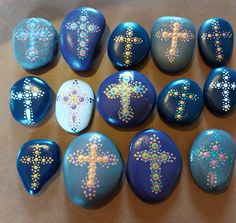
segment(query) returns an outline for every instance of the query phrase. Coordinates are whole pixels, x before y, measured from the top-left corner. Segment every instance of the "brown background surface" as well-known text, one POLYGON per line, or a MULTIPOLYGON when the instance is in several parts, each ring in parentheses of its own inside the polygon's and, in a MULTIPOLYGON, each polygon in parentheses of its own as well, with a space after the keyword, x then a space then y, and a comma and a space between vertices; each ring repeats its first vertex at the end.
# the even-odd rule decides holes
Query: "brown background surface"
MULTIPOLYGON (((0 70, 1 74, 0 89, 0 104, 1 110, 0 121, 1 127, 0 144, 0 222, 22 222, 26 223, 37 222, 117 222, 121 223, 126 222, 236 222, 236 175, 235 171, 230 185, 227 191, 218 195, 208 194, 199 189, 193 181, 188 168, 188 153, 194 139, 202 130, 210 128, 219 128, 227 131, 236 139, 235 123, 236 113, 224 118, 215 117, 205 107, 199 121, 189 127, 174 127, 167 124, 162 121, 155 110, 150 118, 142 125, 137 128, 128 131, 124 130, 120 131, 108 126, 95 109, 94 117, 86 131, 100 131, 110 137, 118 146, 124 159, 127 159, 129 143, 133 136, 140 130, 151 127, 165 131, 177 144, 183 157, 183 167, 180 182, 170 197, 160 204, 150 205, 139 200, 131 191, 126 181, 118 195, 107 205, 97 210, 88 210, 75 206, 66 196, 61 169, 40 196, 34 197, 28 195, 24 189, 16 171, 15 160, 19 147, 27 140, 38 138, 48 138, 57 141, 63 154, 69 143, 77 136, 68 134, 60 128, 56 121, 55 114, 51 116, 48 122, 40 128, 26 128, 15 122, 11 116, 9 109, 9 89, 15 81, 29 74, 17 64, 11 50, 11 31, 18 21, 26 17, 42 17, 53 21, 57 30, 59 30, 63 17, 72 9, 78 6, 91 6, 100 9, 105 15, 107 22, 107 27, 101 43, 99 54, 91 71, 86 73, 81 76, 73 72, 61 57, 57 64, 40 71, 40 78, 45 79, 56 93, 61 84, 67 80, 77 78, 87 81, 96 92, 101 81, 107 76, 116 71, 107 57, 106 46, 111 31, 121 22, 127 20, 135 21, 145 27, 149 34, 154 20, 160 16, 173 15, 190 18, 198 29, 201 23, 209 17, 222 17, 230 21, 236 31, 236 0, 189 1, 185 0, 176 1, 166 0, 136 0, 115 0, 111 1, 103 0, 80 1, 26 0, 0 0, 0 70)), ((196 47, 192 65, 187 71, 177 76, 163 74, 155 65, 151 56, 140 66, 136 69, 147 76, 155 86, 158 93, 169 82, 182 77, 193 78, 202 88, 210 69, 202 60, 196 47)), ((236 70, 235 49, 229 66, 236 70)))

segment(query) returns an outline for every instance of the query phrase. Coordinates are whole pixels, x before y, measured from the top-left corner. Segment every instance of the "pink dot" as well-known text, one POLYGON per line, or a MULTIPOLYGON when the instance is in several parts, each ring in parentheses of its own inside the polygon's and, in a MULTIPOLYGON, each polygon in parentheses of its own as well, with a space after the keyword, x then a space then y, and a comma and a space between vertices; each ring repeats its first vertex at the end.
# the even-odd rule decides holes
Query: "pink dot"
POLYGON ((219 149, 218 145, 213 145, 212 148, 215 152, 216 151, 219 149))
POLYGON ((225 160, 225 155, 223 153, 219 155, 219 157, 221 160, 225 160))
POLYGON ((84 100, 83 96, 82 98, 81 96, 79 99, 80 102, 83 102, 84 100))
POLYGON ((104 156, 103 158, 104 162, 109 162, 109 157, 108 156, 104 156))
POLYGON ((75 95, 77 92, 76 90, 73 90, 72 93, 73 94, 75 95))
POLYGON ((217 161, 216 160, 212 160, 211 163, 213 167, 216 167, 217 165, 217 161))
POLYGON ((209 158, 210 157, 210 153, 208 152, 204 152, 204 154, 203 154, 205 158, 209 158))

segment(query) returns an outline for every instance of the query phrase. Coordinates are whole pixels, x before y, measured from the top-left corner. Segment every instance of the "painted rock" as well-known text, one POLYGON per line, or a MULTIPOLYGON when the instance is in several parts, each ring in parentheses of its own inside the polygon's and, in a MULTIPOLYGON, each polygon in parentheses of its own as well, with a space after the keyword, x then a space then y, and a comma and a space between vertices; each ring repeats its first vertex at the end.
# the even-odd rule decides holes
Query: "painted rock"
POLYGON ((209 109, 214 113, 220 115, 228 114, 229 113, 234 109, 236 102, 236 72, 226 67, 219 67, 221 68, 217 68, 213 69, 211 73, 209 74, 204 87, 204 92, 203 90, 205 101, 209 109))
POLYGON ((29 141, 22 145, 19 151, 17 158, 17 170, 27 192, 33 195, 38 193, 46 182, 52 177, 57 170, 60 164, 60 154, 58 145, 54 142, 50 140, 40 139, 34 140, 29 141))
POLYGON ((132 140, 130 147, 130 153, 128 157, 126 170, 128 183, 133 191, 138 197, 144 201, 152 203, 160 201, 166 198, 173 190, 176 184, 181 172, 182 163, 181 156, 176 145, 168 135, 161 131, 154 129, 150 129, 139 132, 132 140))
POLYGON ((91 119, 92 114, 94 105, 94 95, 93 91, 89 85, 85 82, 78 80, 70 80, 63 83, 59 90, 57 94, 56 107, 56 117, 58 122, 63 129, 68 132, 73 133, 78 133, 83 130, 87 127, 91 119))
POLYGON ((190 153, 189 159, 190 167, 192 174, 193 178, 200 188, 207 192, 220 192, 224 191, 227 187, 230 181, 231 175, 233 171, 236 150, 236 146, 231 136, 226 132, 222 130, 213 129, 203 131, 194 141, 190 153))
POLYGON ((63 164, 64 181, 67 193, 69 197, 75 204, 86 208, 99 207, 109 200, 115 193, 119 187, 121 182, 123 169, 123 163, 122 158, 117 148, 109 138, 98 132, 88 132, 74 139, 68 147, 65 153, 63 164))
POLYGON ((174 73, 182 71, 190 64, 193 55, 196 37, 195 27, 189 19, 185 18, 169 16, 164 16, 166 17, 161 17, 157 19, 154 23, 151 33, 151 49, 154 61, 159 68, 164 71, 168 73, 174 73))
POLYGON ((51 89, 46 82, 41 79, 37 77, 32 76, 28 76, 17 81, 12 87, 10 91, 10 108, 12 115, 16 121, 23 125, 32 126, 37 124, 45 118, 49 111, 51 107, 52 101, 52 93, 51 89))
POLYGON ((111 61, 115 66, 122 67, 129 67, 134 66, 141 62, 147 55, 149 51, 150 47, 150 40, 148 35, 146 31, 143 27, 136 23, 132 22, 123 22, 116 27, 112 33, 109 40, 108 47, 108 55, 111 61))
POLYGON ((42 18, 28 18, 19 22, 13 31, 12 36, 12 45, 15 57, 18 63, 25 69, 34 70, 46 65, 53 61, 57 54, 58 50, 58 35, 52 23, 42 18))
POLYGON ((203 96, 202 92, 200 88, 193 80, 187 79, 178 79, 168 84, 168 85, 163 89, 159 95, 157 103, 157 108, 161 117, 165 120, 171 123, 181 124, 186 125, 190 124, 197 120, 201 113, 203 106, 203 96))
POLYGON ((61 26, 60 34, 60 38, 61 52, 65 60, 73 70, 78 71, 85 71, 90 69, 93 60, 93 56, 96 48, 105 28, 106 24, 105 19, 102 13, 95 9, 86 7, 81 7, 75 9, 68 14, 64 19, 61 26))
POLYGON ((203 58, 208 65, 212 67, 219 67, 224 65, 228 63, 228 62, 231 57, 233 48, 234 38, 233 30, 229 22, 221 18, 211 18, 207 20, 201 25, 201 26, 198 32, 198 43, 200 52, 203 58))
POLYGON ((99 112, 106 122, 114 126, 119 127, 132 127, 137 125, 143 122, 150 114, 155 106, 156 100, 156 94, 155 89, 151 82, 142 74, 136 71, 130 71, 126 70, 113 74, 106 78, 100 86, 97 95, 97 108, 99 112))

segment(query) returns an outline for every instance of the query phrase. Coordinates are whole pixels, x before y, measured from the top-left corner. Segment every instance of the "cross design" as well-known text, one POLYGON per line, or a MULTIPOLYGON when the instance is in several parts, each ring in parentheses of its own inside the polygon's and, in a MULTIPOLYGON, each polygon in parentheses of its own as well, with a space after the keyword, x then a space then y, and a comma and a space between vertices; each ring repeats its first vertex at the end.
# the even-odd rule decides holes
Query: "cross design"
POLYGON ((25 55, 27 59, 33 62, 38 59, 39 53, 39 48, 37 47, 38 41, 46 42, 47 41, 53 36, 53 34, 49 29, 49 27, 44 27, 39 23, 43 23, 38 19, 36 18, 32 18, 27 20, 26 28, 21 28, 17 29, 15 35, 16 39, 20 41, 24 41, 29 40, 29 48, 26 50, 25 55))
POLYGON ((165 54, 168 59, 170 63, 173 63, 178 55, 179 57, 180 50, 178 46, 178 41, 182 41, 184 43, 188 42, 193 39, 195 35, 189 30, 186 29, 182 30, 183 26, 183 22, 181 19, 177 19, 177 20, 170 21, 170 23, 168 26, 168 28, 163 28, 159 31, 155 33, 155 36, 162 41, 167 41, 171 40, 171 45, 166 49, 165 54))
POLYGON ((104 168, 108 169, 111 166, 117 165, 118 161, 118 158, 113 154, 108 153, 110 152, 103 152, 102 150, 103 144, 101 143, 101 139, 99 135, 95 135, 90 137, 87 144, 86 145, 86 149, 81 149, 68 155, 67 159, 69 163, 70 163, 76 166, 80 166, 82 167, 85 165, 89 166, 88 167, 88 173, 86 177, 82 182, 83 184, 81 187, 83 190, 84 195, 87 199, 92 200, 96 195, 96 189, 99 188, 99 181, 96 176, 96 170, 98 166, 99 165, 104 168))
POLYGON ((161 170, 161 166, 164 164, 169 163, 173 163, 176 159, 176 157, 171 153, 167 152, 164 150, 162 148, 159 137, 158 138, 155 134, 150 138, 149 147, 149 148, 142 151, 139 151, 135 152, 134 157, 137 161, 142 161, 146 163, 147 161, 150 165, 150 175, 151 189, 153 193, 157 194, 161 192, 163 187, 161 178, 162 178, 161 170))
POLYGON ((136 98, 138 99, 143 97, 144 95, 148 90, 145 85, 144 85, 139 81, 134 81, 134 77, 132 72, 130 71, 126 71, 119 75, 118 83, 116 84, 112 84, 108 85, 106 89, 105 88, 104 93, 107 97, 107 98, 112 100, 115 99, 120 99, 121 108, 119 109, 118 114, 119 119, 126 123, 133 119, 134 115, 134 111, 130 105, 131 101, 131 98, 136 98))
POLYGON ((91 33, 95 33, 100 32, 100 28, 95 24, 94 23, 90 23, 87 11, 82 11, 80 16, 78 20, 66 23, 65 27, 69 30, 74 31, 77 33, 77 54, 80 59, 83 60, 86 58, 87 58, 89 47, 88 45, 89 41, 89 34, 91 33))
POLYGON ((24 118, 26 122, 26 123, 30 125, 35 123, 34 120, 34 115, 32 105, 34 100, 38 99, 44 96, 45 92, 41 90, 35 86, 32 86, 31 83, 30 79, 26 78, 25 77, 23 87, 23 91, 21 91, 11 92, 11 99, 19 101, 22 101, 24 106, 24 118))
POLYGON ((131 27, 127 27, 126 35, 124 37, 123 35, 115 36, 114 41, 116 42, 123 43, 124 41, 125 45, 125 51, 123 52, 124 60, 124 66, 130 66, 132 63, 132 49, 134 44, 141 44, 143 42, 142 38, 136 37, 134 35, 133 28, 131 27))

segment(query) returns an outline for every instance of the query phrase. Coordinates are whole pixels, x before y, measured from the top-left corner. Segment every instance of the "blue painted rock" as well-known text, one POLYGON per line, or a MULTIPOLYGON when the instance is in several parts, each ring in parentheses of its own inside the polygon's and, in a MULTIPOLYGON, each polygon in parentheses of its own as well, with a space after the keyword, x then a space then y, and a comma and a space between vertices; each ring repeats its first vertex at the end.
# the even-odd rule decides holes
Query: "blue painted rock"
POLYGON ((221 68, 217 68, 213 69, 211 73, 209 74, 204 87, 204 91, 203 91, 206 104, 213 113, 220 115, 228 114, 230 112, 234 109, 236 102, 236 72, 226 67, 219 67, 221 68))
POLYGON ((52 177, 57 170, 60 164, 60 154, 58 145, 54 142, 50 140, 40 139, 34 140, 29 141, 22 145, 19 151, 17 158, 17 170, 27 192, 33 195, 38 193, 46 182, 52 177))
POLYGON ((200 88, 193 80, 187 79, 178 79, 168 84, 164 89, 163 89, 159 95, 157 102, 157 108, 161 117, 165 120, 171 123, 181 124, 186 125, 190 124, 197 120, 201 113, 203 106, 203 96, 202 92, 200 88))
POLYGON ((28 18, 19 22, 13 31, 12 36, 12 45, 15 57, 18 63, 25 69, 34 70, 46 65, 54 60, 57 54, 58 48, 58 35, 52 23, 42 18, 28 18))
POLYGON ((62 128, 66 131, 70 133, 78 133, 83 130, 87 127, 91 119, 92 114, 94 105, 94 94, 92 89, 87 83, 80 80, 70 80, 63 83, 59 90, 57 94, 56 107, 56 117, 58 122, 62 128))
POLYGON ((12 115, 16 121, 23 125, 32 126, 37 124, 45 118, 49 111, 52 103, 52 91, 46 82, 41 79, 37 77, 32 76, 28 76, 17 81, 12 87, 10 91, 10 108, 12 115))
POLYGON ((146 31, 143 27, 136 23, 132 22, 123 22, 116 27, 112 33, 109 40, 108 47, 108 55, 111 61, 115 66, 120 67, 129 67, 134 66, 141 62, 147 55, 149 51, 150 47, 150 40, 148 35, 146 31))
POLYGON ((90 69, 92 64, 94 52, 102 35, 106 25, 105 19, 102 13, 95 9, 86 7, 81 7, 75 9, 68 14, 64 19, 61 26, 60 34, 60 38, 61 52, 65 60, 73 70, 78 71, 85 71, 90 69))
POLYGON ((231 175, 233 171, 234 164, 236 151, 236 147, 235 143, 230 135, 226 132, 221 130, 216 129, 204 130, 194 141, 190 153, 189 159, 191 172, 194 179, 200 188, 207 192, 223 192, 227 187, 230 181, 231 175))
POLYGON ((155 89, 151 82, 143 75, 136 71, 130 71, 126 70, 113 74, 106 78, 100 86, 97 95, 97 108, 102 117, 110 124, 117 127, 127 127, 127 128, 135 126, 143 122, 150 114, 155 106, 156 100, 156 94, 155 89))
POLYGON ((181 156, 176 145, 168 135, 161 131, 154 129, 150 129, 139 132, 132 140, 130 147, 130 153, 128 157, 126 170, 128 183, 135 194, 141 199, 147 202, 151 203, 160 201, 166 198, 173 190, 176 184, 181 172, 182 163, 181 156))
POLYGON ((183 71, 190 63, 193 55, 196 37, 195 27, 189 19, 185 18, 169 16, 164 16, 166 17, 161 17, 156 20, 152 28, 151 35, 151 49, 154 61, 159 68, 164 71, 168 73, 173 73, 183 71))
POLYGON ((201 26, 198 32, 198 44, 200 52, 203 58, 208 65, 212 67, 219 67, 224 65, 228 63, 228 62, 231 57, 233 48, 234 38, 233 30, 229 22, 221 18, 211 18, 207 20, 201 25, 201 26))
POLYGON ((77 205, 87 208, 98 207, 108 201, 115 193, 119 187, 121 182, 123 169, 123 163, 122 158, 117 148, 109 138, 98 132, 88 132, 74 139, 68 147, 65 153, 64 158, 63 165, 64 181, 67 193, 70 199, 77 205))

